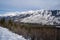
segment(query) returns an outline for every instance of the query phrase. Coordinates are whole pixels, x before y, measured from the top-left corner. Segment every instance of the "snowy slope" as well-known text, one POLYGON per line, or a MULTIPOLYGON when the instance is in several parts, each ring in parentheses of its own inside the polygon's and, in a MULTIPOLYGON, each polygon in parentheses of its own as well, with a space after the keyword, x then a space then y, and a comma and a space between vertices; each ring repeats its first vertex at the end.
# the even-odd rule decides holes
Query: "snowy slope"
POLYGON ((21 36, 17 35, 18 34, 13 33, 7 29, 5 28, 0 27, 0 40, 27 40, 25 39, 21 36))
POLYGON ((41 24, 47 24, 49 22, 47 21, 52 21, 54 17, 55 16, 51 16, 51 15, 53 13, 49 12, 50 14, 48 14, 48 11, 38 10, 39 11, 35 11, 34 14, 29 17, 23 19, 21 22, 30 23, 41 23, 39 24, 43 23, 41 24))
POLYGON ((58 13, 58 10, 38 10, 34 12, 33 13, 30 17, 25 18, 20 22, 29 23, 38 23, 44 25, 44 24, 49 25, 55 25, 60 24, 60 10, 58 13), (56 11, 57 11, 57 12, 56 13, 56 11))
POLYGON ((32 9, 31 11, 26 11, 26 12, 8 12, 5 14, 1 16, 5 16, 6 17, 6 19, 12 18, 14 21, 18 21, 18 22, 24 22, 24 23, 38 23, 44 25, 45 23, 46 25, 59 25, 60 24, 60 10, 35 10, 34 12, 32 9), (9 16, 8 18, 7 16, 9 16), (8 15, 8 14, 10 14, 8 15))

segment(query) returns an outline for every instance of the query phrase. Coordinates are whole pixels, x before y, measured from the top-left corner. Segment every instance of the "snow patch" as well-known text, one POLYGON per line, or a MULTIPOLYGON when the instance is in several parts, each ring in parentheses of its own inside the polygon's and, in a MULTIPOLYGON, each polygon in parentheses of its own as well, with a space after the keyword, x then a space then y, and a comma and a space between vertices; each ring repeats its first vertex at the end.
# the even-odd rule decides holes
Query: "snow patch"
POLYGON ((25 38, 21 36, 14 33, 13 33, 7 29, 2 27, 0 27, 0 40, 25 40, 27 39, 23 39, 25 38))

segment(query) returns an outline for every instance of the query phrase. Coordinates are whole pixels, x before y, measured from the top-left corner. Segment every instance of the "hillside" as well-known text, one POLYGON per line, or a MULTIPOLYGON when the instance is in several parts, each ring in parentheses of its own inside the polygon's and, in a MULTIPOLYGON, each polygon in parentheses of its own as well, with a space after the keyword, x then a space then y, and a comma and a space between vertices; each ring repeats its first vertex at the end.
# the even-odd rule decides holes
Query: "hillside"
POLYGON ((60 25, 60 10, 36 10, 34 11, 30 10, 32 11, 20 12, 8 12, 5 14, 0 16, 7 18, 5 19, 7 20, 11 19, 14 20, 16 22, 31 23, 36 23, 44 25, 60 25))

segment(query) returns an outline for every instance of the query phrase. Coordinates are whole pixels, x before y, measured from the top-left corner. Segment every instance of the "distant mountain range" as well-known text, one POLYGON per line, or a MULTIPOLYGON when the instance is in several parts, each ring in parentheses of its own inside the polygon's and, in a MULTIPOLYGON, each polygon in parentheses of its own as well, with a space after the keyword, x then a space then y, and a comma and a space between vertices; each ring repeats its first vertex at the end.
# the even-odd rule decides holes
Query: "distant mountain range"
POLYGON ((0 16, 0 20, 2 17, 5 17, 6 20, 11 19, 12 19, 16 22, 31 23, 35 23, 45 25, 60 25, 60 10, 36 10, 34 11, 30 10, 32 11, 20 12, 8 12, 5 14, 0 16))

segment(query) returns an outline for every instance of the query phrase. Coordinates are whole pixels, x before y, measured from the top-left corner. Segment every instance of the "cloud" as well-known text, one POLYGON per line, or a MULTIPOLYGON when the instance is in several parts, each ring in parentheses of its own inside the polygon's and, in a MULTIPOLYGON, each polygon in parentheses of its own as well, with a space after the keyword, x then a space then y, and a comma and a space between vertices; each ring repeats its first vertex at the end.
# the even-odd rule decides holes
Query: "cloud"
POLYGON ((60 0, 0 0, 0 7, 1 11, 2 9, 6 9, 16 10, 20 9, 18 10, 23 10, 28 9, 26 10, 33 9, 60 9, 60 7, 57 6, 60 6, 60 0))
POLYGON ((7 12, 3 14, 0 14, 0 16, 11 16, 9 17, 15 16, 21 12, 16 12, 18 11, 14 12, 7 12))

